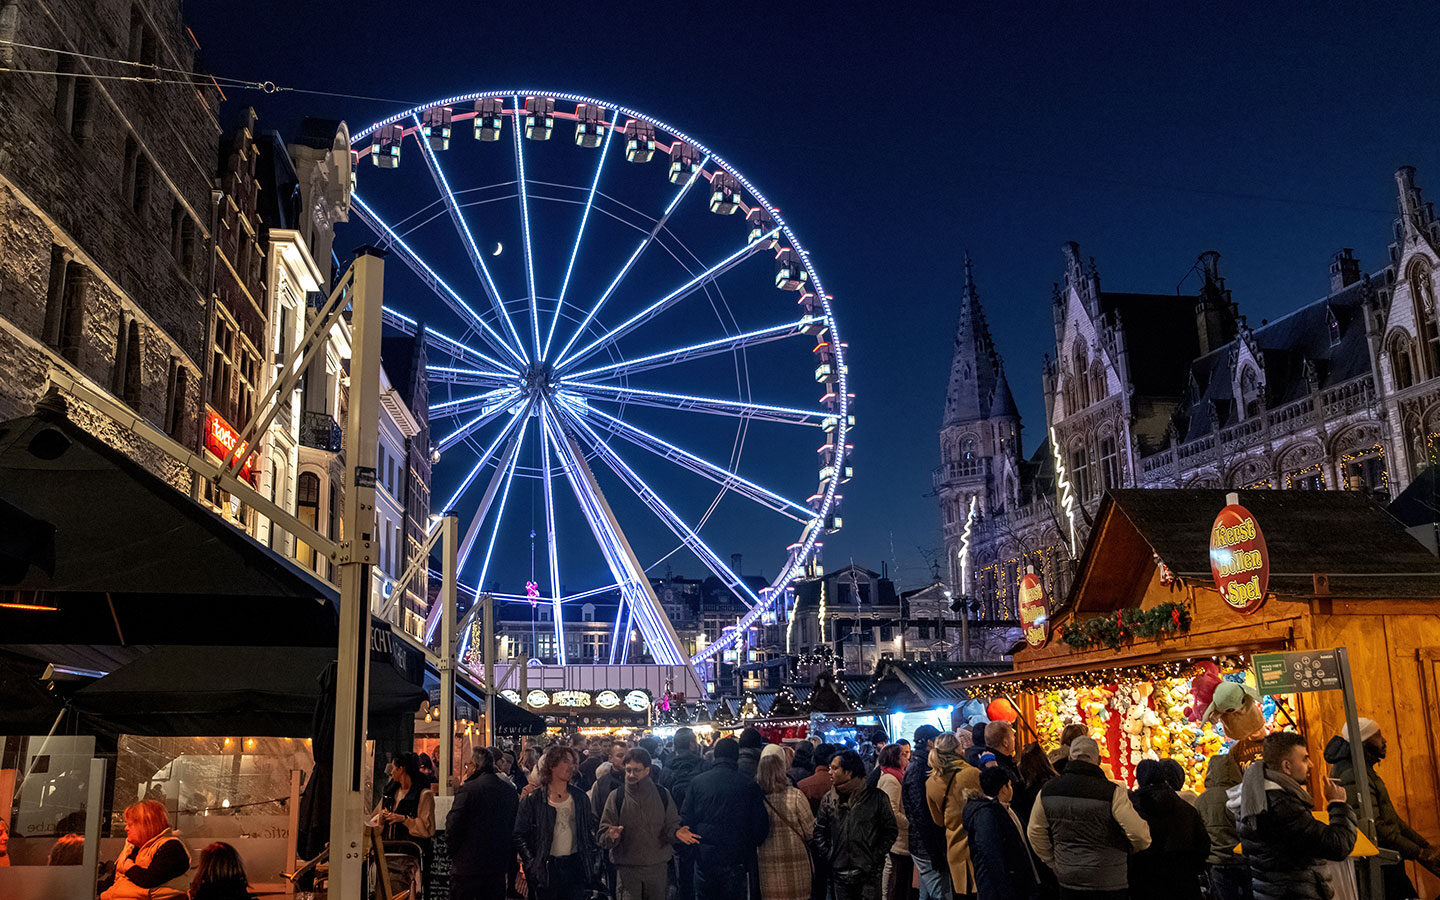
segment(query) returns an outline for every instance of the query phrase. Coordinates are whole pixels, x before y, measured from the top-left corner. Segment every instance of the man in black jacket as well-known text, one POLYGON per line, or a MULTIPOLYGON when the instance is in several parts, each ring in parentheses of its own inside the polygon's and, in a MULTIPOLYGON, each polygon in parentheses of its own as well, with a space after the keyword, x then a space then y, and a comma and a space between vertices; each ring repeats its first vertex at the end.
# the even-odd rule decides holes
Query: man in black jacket
POLYGON ((931 741, 941 733, 936 727, 927 724, 919 727, 914 734, 914 751, 902 782, 902 805, 908 824, 908 839, 912 860, 917 871, 919 887, 918 900, 945 900, 949 895, 949 871, 946 853, 946 839, 944 828, 933 821, 927 805, 925 786, 929 776, 928 758, 931 741))
POLYGON ((969 797, 963 811, 963 823, 969 838, 969 851, 976 877, 978 900, 1029 900, 1036 895, 1039 879, 1028 849, 1019 819, 1009 806, 1013 796, 1013 782, 1001 768, 993 767, 981 771, 979 777, 982 795, 969 797))
POLYGON ((1125 900, 1128 896, 1128 855, 1143 850, 1151 844, 1150 828, 1134 809, 1125 788, 1109 780, 1099 765, 1099 747, 1094 739, 1084 735, 1073 740, 1066 772, 1046 783, 1032 809, 1027 835, 1036 855, 1053 870, 1060 885, 1062 898, 1072 898, 1125 900))
MULTIPOLYGON (((698 751, 698 743, 693 730, 687 727, 677 728, 674 738, 674 755, 666 766, 670 778, 669 787, 676 807, 682 809, 692 783, 697 776, 709 769, 710 764, 698 751)), ((694 878, 697 850, 694 846, 682 844, 678 847, 677 860, 677 872, 678 900, 694 900, 694 878)))
POLYGON ((496 773, 495 751, 490 748, 475 748, 474 753, 475 771, 455 793, 453 805, 445 820, 446 839, 451 861, 451 897, 455 900, 504 900, 510 855, 495 852, 495 848, 508 848, 514 830, 518 801, 516 790, 496 773))
POLYGON ((1005 772, 1017 787, 1025 782, 1021 776, 1015 759, 1016 741, 1015 727, 1012 723, 1003 721, 992 721, 985 726, 985 744, 995 756, 997 766, 1005 772))
POLYGON ((835 756, 829 765, 833 788, 822 802, 815 828, 815 839, 828 861, 836 900, 879 900, 882 876, 888 851, 898 836, 898 827, 887 796, 881 790, 867 786, 863 761, 857 752, 846 751, 835 756))
POLYGON ((1293 732, 1278 732, 1265 736, 1261 762, 1251 764, 1243 775, 1240 788, 1228 805, 1235 814, 1243 854, 1251 870, 1253 896, 1258 900, 1328 900, 1333 893, 1321 869, 1321 862, 1346 860, 1357 840, 1357 820, 1347 801, 1346 790, 1328 778, 1323 784, 1330 824, 1322 824, 1311 815, 1312 799, 1305 787, 1312 766, 1303 736, 1293 732))
POLYGON ((715 743, 713 767, 692 779, 681 810, 682 827, 676 836, 681 842, 698 848, 694 887, 697 900, 742 900, 747 894, 749 872, 756 870, 756 850, 769 834, 770 822, 762 791, 756 782, 738 771, 739 745, 733 738, 723 738, 715 743))

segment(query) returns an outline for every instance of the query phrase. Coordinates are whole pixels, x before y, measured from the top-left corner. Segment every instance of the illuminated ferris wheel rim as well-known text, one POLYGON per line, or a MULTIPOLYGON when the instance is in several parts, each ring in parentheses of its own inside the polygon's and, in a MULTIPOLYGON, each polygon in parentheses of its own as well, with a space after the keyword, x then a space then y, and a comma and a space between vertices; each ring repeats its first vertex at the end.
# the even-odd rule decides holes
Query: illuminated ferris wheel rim
MULTIPOLYGON (((647 125, 691 146, 715 168, 708 177, 713 181, 716 173, 722 170, 734 179, 764 211, 774 225, 773 234, 782 235, 803 267, 816 300, 823 311, 823 318, 830 335, 830 351, 834 357, 836 373, 835 404, 832 409, 835 421, 833 472, 821 487, 821 502, 803 530, 800 541, 790 547, 787 561, 768 589, 760 591, 761 602, 754 604, 733 629, 728 629, 722 638, 702 648, 690 658, 690 664, 696 665, 719 653, 736 642, 750 626, 771 609, 783 590, 798 574, 801 566, 809 559, 825 529, 824 524, 836 505, 838 488, 843 479, 841 475, 849 454, 848 438, 850 414, 850 397, 845 359, 845 345, 841 338, 831 304, 832 298, 825 290, 810 255, 789 224, 774 206, 752 182, 721 156, 687 133, 661 120, 624 105, 587 95, 530 88, 472 92, 423 103, 374 123, 351 135, 352 165, 372 151, 373 144, 368 139, 380 129, 399 124, 402 130, 401 138, 413 135, 423 145, 421 117, 428 111, 484 100, 500 100, 503 104, 497 114, 509 116, 516 122, 518 151, 518 120, 526 112, 521 99, 542 98, 598 107, 600 112, 599 125, 609 134, 619 130, 619 116, 624 116, 647 125), (504 107, 503 101, 514 99, 513 107, 504 107)), ((403 239, 386 225, 357 196, 353 199, 364 211, 367 224, 378 221, 389 235, 380 235, 403 245, 403 239)), ((466 354, 485 357, 487 362, 499 362, 471 348, 458 345, 450 352, 458 359, 466 354)), ((508 302, 501 300, 500 311, 524 355, 524 344, 505 312, 508 302)), ((578 113, 553 110, 547 114, 561 120, 579 121, 578 113)), ((447 116, 447 121, 463 121, 475 118, 479 112, 466 111, 447 116)), ((517 190, 523 201, 526 179, 522 169, 516 180, 517 190)), ((528 297, 533 305, 539 298, 534 288, 532 265, 528 297)), ((387 314, 394 315, 414 326, 418 323, 388 309, 387 314)), ((703 161, 692 179, 705 176, 703 161)), ((557 322, 563 312, 563 298, 554 315, 557 322)), ((428 272, 432 280, 445 284, 433 270, 428 272)), ((445 289, 457 300, 461 299, 446 284, 445 289)), ((505 338, 497 331, 487 329, 503 342, 505 338)), ((591 347, 574 355, 578 357, 588 355, 591 347)), ((563 349, 560 356, 564 362, 570 361, 563 349)), ((544 364, 537 347, 537 364, 544 364)), ((528 219, 525 220, 526 240, 528 245, 528 219)), ((482 317, 470 310, 478 323, 482 317)), ((742 201, 739 206, 747 211, 754 207, 746 207, 742 201)), ((535 313, 535 326, 538 330, 538 312, 535 313)), ((512 367, 503 364, 504 369, 514 372, 512 367)), ((541 429, 547 428, 542 416, 541 429)), ((557 416, 556 431, 560 427, 557 416)), ((455 342, 440 335, 445 341, 455 342)), ((596 185, 600 179, 597 170, 596 185)), ((448 184, 443 190, 450 192, 448 184)), ((546 353, 550 347, 546 340, 546 353)))

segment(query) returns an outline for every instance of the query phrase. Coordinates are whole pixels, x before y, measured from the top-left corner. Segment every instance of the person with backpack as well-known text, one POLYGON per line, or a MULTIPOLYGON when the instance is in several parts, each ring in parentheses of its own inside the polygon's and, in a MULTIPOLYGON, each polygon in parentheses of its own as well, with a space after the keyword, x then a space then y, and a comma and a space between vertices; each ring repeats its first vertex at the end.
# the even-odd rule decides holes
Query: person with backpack
POLYGON ((669 790, 653 781, 651 757, 646 750, 636 746, 623 758, 624 786, 610 794, 600 819, 599 843, 602 848, 608 849, 616 871, 616 900, 667 900, 669 865, 680 824, 679 811, 669 790))

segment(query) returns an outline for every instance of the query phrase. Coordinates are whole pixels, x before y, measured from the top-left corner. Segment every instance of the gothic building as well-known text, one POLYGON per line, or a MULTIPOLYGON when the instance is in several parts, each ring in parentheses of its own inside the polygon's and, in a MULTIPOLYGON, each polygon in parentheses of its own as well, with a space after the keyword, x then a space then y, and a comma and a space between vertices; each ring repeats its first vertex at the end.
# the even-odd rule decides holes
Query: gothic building
MULTIPOLYGON (((29 413, 57 370, 113 395, 142 417, 197 451, 203 434, 201 383, 206 359, 206 300, 211 272, 212 183, 219 135, 218 92, 208 82, 159 84, 97 79, 116 70, 102 61, 106 57, 183 72, 193 71, 195 47, 181 22, 179 0, 50 0, 0 5, 0 65, 13 70, 0 77, 0 257, 0 421, 29 413)), ((183 489, 190 487, 190 474, 96 410, 71 402, 70 417, 183 489)))
POLYGON ((1055 351, 1042 370, 1048 432, 1030 461, 1019 458, 1019 423, 967 269, 941 439, 942 464, 935 477, 953 586, 980 619, 1012 619, 1018 582, 1029 566, 1043 577, 1050 602, 1064 600, 1073 559, 1081 550, 1100 496, 1111 487, 1179 487, 1361 490, 1383 499, 1395 496, 1440 456, 1440 326, 1435 298, 1440 286, 1440 225, 1415 183, 1413 167, 1396 171, 1398 210, 1386 265, 1367 273, 1349 248, 1332 256, 1326 294, 1272 321, 1251 325, 1228 289, 1216 251, 1200 253, 1193 271, 1194 293, 1123 293, 1104 290, 1094 260, 1084 261, 1075 242, 1063 246, 1063 280, 1053 292, 1055 351))

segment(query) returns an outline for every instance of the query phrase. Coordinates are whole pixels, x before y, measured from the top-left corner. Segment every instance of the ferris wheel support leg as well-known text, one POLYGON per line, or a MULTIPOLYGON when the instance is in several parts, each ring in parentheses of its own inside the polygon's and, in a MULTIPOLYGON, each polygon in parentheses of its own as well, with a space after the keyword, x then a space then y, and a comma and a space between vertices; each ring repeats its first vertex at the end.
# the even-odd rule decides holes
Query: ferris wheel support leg
POLYGON ((379 255, 366 249, 354 262, 353 332, 350 405, 345 432, 345 445, 350 463, 345 479, 344 516, 346 540, 340 545, 340 604, 330 816, 330 892, 335 897, 352 897, 361 894, 363 821, 366 811, 362 788, 362 763, 368 711, 369 651, 369 600, 371 569, 375 561, 375 470, 369 466, 375 461, 378 441, 382 291, 385 265, 379 255))

